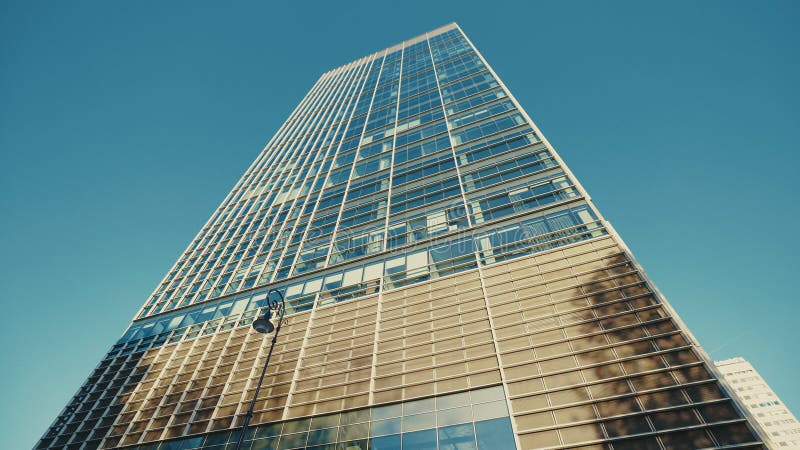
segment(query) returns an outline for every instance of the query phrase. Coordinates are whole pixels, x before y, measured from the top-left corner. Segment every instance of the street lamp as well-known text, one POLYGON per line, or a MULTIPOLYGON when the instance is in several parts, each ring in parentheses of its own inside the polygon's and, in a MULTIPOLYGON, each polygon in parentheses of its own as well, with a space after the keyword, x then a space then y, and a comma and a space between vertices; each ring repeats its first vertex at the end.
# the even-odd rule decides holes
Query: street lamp
POLYGON ((254 408, 268 365, 279 333, 282 325, 285 312, 285 300, 283 294, 276 289, 270 289, 267 293, 267 298, 268 308, 265 312, 264 316, 255 320, 252 325, 254 330, 263 334, 268 334, 275 330, 267 357, 265 362, 254 394, 248 410, 245 416, 240 435, 239 435, 235 449, 239 450, 243 442, 250 421, 252 417, 254 408), (276 312, 278 316, 277 329, 270 319, 276 312), (270 299, 273 292, 279 295, 280 301, 270 299))

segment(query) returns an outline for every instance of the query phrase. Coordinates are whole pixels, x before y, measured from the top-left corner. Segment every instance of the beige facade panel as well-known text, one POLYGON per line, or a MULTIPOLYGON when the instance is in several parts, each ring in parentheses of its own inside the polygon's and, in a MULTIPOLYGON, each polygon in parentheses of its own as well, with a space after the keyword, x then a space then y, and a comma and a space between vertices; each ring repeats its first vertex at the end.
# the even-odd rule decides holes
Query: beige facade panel
POLYGON ((381 317, 378 344, 374 400, 375 404, 386 403, 451 392, 500 383, 500 376, 485 304, 476 270, 426 283, 384 293, 381 303, 381 317))
POLYGON ((566 447, 599 443, 611 439, 650 433, 648 437, 614 442, 614 448, 660 448, 655 435, 664 443, 674 440, 689 441, 699 448, 730 443, 751 443, 752 436, 688 340, 678 328, 625 254, 611 236, 543 254, 483 268, 490 313, 494 324, 500 361, 506 378, 512 413, 523 448, 566 447), (734 420, 723 428, 707 425, 734 420), (657 433, 679 428, 683 431, 670 434, 657 433))
POLYGON ((286 417, 299 417, 356 408, 368 405, 377 309, 377 297, 373 296, 350 302, 314 310, 311 324, 307 330, 303 356, 298 366, 295 388, 286 417))
MULTIPOLYGON (((672 435, 660 433, 681 427, 699 446, 751 440, 749 432, 686 336, 679 329, 613 237, 605 237, 536 255, 525 257, 343 303, 330 305, 286 318, 254 410, 253 424, 317 415, 504 384, 522 448, 567 447, 645 433, 645 437, 631 441, 631 448, 649 448, 658 438, 667 443, 672 435)), ((110 431, 105 448, 240 427, 269 347, 268 341, 248 325, 164 346, 144 353, 133 372, 142 378, 116 397, 122 410, 110 431)), ((615 449, 628 443, 620 440, 615 449)))
MULTIPOLYGON (((253 394, 269 346, 262 334, 251 332, 249 325, 147 351, 139 362, 136 370, 146 374, 130 392, 118 396, 117 401, 125 406, 113 427, 105 447, 146 442, 238 426, 253 394)), ((255 409, 254 420, 265 421, 278 419, 282 417, 310 314, 306 313, 292 316, 283 328, 276 345, 255 409)))

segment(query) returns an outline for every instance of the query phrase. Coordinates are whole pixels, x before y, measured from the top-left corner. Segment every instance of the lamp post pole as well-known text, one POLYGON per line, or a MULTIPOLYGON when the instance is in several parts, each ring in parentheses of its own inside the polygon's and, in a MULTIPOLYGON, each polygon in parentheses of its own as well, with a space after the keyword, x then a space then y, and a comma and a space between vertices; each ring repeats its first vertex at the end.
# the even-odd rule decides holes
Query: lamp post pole
POLYGON ((258 383, 248 410, 245 416, 241 431, 236 444, 235 449, 240 450, 252 416, 254 408, 276 341, 281 328, 285 311, 285 300, 283 294, 276 289, 270 289, 267 294, 268 308, 263 317, 254 321, 252 326, 258 333, 267 334, 275 330, 267 357, 261 372, 258 383), (274 312, 278 313, 277 329, 272 323, 270 319, 274 312), (273 292, 277 294, 280 298, 280 303, 276 300, 272 301, 270 297, 273 292))

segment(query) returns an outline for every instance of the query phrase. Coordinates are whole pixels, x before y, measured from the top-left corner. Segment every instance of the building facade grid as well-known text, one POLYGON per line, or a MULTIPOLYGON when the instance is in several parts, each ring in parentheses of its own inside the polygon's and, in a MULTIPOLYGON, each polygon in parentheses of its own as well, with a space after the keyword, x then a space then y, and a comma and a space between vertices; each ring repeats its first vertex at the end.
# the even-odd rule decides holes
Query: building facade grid
POLYGON ((725 390, 701 348, 645 274, 609 223, 602 218, 583 188, 460 28, 451 24, 323 74, 221 204, 142 307, 127 330, 37 444, 36 449, 132 448, 150 450, 232 447, 267 352, 265 341, 248 326, 265 310, 268 289, 284 291, 289 314, 273 354, 246 443, 249 449, 581 448, 585 449, 764 448, 756 430, 725 390))
POLYGON ((800 449, 800 425, 794 415, 771 388, 749 361, 741 357, 737 357, 714 362, 722 376, 722 380, 727 382, 731 392, 739 399, 741 404, 749 411, 750 415, 764 430, 765 440, 772 443, 772 447, 786 449, 800 449))

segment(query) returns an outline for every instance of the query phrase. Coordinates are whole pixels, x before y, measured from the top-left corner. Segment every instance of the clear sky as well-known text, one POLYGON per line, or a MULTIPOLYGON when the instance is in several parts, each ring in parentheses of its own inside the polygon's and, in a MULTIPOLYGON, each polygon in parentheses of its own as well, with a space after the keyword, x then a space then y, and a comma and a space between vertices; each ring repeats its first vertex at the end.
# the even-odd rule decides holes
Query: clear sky
POLYGON ((673 2, 461 2, 452 2, 280 2, 108 2, 24 1, 0 3, 0 289, 2 317, 0 449, 30 448, 129 323, 130 319, 217 205, 322 72, 451 21, 458 22, 550 140, 714 359, 741 355, 749 359, 796 414, 800 412, 797 347, 800 341, 797 298, 800 209, 797 202, 800 57, 800 2, 677 1, 673 2))

